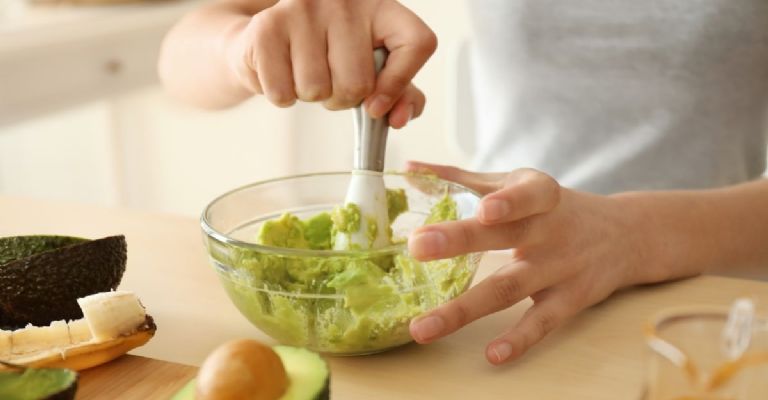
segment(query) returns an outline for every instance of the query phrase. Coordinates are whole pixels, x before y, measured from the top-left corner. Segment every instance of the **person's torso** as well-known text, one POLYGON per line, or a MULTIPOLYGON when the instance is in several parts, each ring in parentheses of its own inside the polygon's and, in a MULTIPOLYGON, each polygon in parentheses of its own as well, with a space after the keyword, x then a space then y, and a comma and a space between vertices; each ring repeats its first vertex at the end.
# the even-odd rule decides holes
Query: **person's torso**
POLYGON ((469 3, 474 12, 473 82, 477 125, 476 169, 503 171, 518 167, 535 167, 557 178, 563 185, 601 193, 640 189, 694 188, 720 186, 755 178, 765 171, 768 104, 768 0, 651 0, 647 1, 571 0, 476 0, 469 3))

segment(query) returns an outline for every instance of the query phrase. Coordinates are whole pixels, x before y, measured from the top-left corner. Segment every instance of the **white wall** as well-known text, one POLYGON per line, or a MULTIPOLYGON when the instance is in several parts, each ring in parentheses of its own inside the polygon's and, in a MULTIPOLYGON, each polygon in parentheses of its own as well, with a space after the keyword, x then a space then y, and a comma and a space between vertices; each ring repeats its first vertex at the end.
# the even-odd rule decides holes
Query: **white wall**
MULTIPOLYGON (((221 112, 202 112, 171 102, 157 86, 140 89, 119 97, 76 107, 67 111, 0 129, 0 194, 59 199, 194 215, 198 215, 204 205, 217 194, 248 182, 296 173, 350 169, 352 153, 352 124, 350 111, 330 112, 315 104, 301 104, 286 110, 275 108, 262 99, 251 100, 233 109, 221 112)), ((398 169, 408 158, 463 165, 467 160, 449 139, 450 107, 447 88, 452 80, 448 67, 452 48, 469 30, 464 1, 460 0, 430 1, 402 1, 421 16, 437 33, 440 43, 437 53, 417 77, 415 82, 427 94, 428 104, 424 115, 402 131, 391 131, 388 145, 387 168, 398 169)))
POLYGON ((14 194, 33 197, 65 199, 100 204, 113 204, 117 201, 111 157, 112 145, 108 129, 109 123, 108 108, 101 102, 83 105, 70 111, 50 115, 0 130, 0 194, 14 194))

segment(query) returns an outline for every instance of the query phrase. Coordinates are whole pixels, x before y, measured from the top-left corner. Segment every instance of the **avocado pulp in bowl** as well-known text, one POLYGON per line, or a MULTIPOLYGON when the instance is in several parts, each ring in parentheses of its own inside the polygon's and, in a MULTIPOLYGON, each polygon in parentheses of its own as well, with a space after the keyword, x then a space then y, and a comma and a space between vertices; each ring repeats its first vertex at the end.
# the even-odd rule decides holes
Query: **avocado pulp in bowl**
POLYGON ((228 295, 240 312, 261 330, 284 344, 307 347, 318 352, 347 355, 374 353, 411 342, 408 326, 411 319, 450 300, 465 291, 471 282, 481 254, 470 254, 422 263, 409 256, 405 240, 411 231, 421 225, 470 217, 474 215, 479 199, 477 194, 459 185, 428 176, 384 174, 385 183, 388 188, 390 226, 385 228, 392 244, 383 249, 332 251, 334 236, 355 229, 355 224, 366 217, 348 205, 342 207, 350 173, 327 173, 289 177, 245 186, 222 195, 207 207, 202 218, 205 243, 212 263, 228 295))

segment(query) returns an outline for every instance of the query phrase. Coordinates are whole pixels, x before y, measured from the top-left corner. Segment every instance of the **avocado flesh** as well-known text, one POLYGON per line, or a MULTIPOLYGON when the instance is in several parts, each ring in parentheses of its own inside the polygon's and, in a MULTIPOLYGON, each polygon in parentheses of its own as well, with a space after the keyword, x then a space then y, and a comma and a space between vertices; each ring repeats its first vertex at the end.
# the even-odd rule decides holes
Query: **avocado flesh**
POLYGON ((114 290, 119 284, 125 269, 127 254, 125 236, 115 236, 94 240, 56 236, 21 236, 0 239, 0 287, 10 289, 0 291, 0 329, 20 329, 28 324, 43 326, 57 320, 76 320, 83 316, 76 299, 95 293, 114 290))
POLYGON ((28 368, 12 371, 0 371, 0 399, 9 400, 38 400, 42 399, 53 400, 67 400, 74 399, 77 387, 77 374, 73 371, 66 369, 52 369, 45 368, 39 369, 28 368))
POLYGON ((279 400, 325 400, 329 399, 330 391, 330 372, 327 364, 318 354, 303 348, 287 346, 274 346, 274 350, 282 360, 285 369, 290 383, 286 391, 279 400))
MULTIPOLYGON (((303 348, 287 346, 276 346, 272 348, 280 358, 287 374, 289 383, 287 390, 278 400, 328 400, 330 396, 330 372, 327 364, 318 354, 303 348)), ((196 380, 192 379, 173 396, 171 400, 194 400, 196 380)))
POLYGON ((195 400, 195 392, 196 380, 192 379, 186 383, 180 390, 175 393, 171 400, 195 400))
MULTIPOLYGON (((472 280, 474 271, 474 256, 466 255, 424 262, 415 259, 406 251, 386 251, 381 253, 361 251, 338 253, 289 255, 270 251, 254 250, 240 246, 229 247, 228 253, 215 247, 208 249, 216 262, 231 268, 228 272, 219 271, 219 277, 230 298, 243 315, 262 331, 284 344, 296 346, 308 346, 312 349, 335 354, 364 354, 378 352, 408 343, 413 340, 408 330, 408 321, 462 294, 472 280)), ((261 224, 255 243, 274 247, 278 242, 289 248, 307 249, 301 245, 306 241, 308 223, 329 213, 322 212, 309 219, 302 219, 289 213, 261 224), (293 221, 284 225, 281 221, 293 221)), ((425 220, 431 223, 458 220, 458 204, 447 192, 431 209, 425 220)), ((315 230, 313 240, 320 243, 320 235, 336 240, 336 233, 346 229, 348 220, 359 220, 358 216, 339 217, 335 209, 336 217, 330 216, 332 224, 319 234, 315 230)), ((394 202, 398 195, 391 195, 391 216, 406 210, 407 199, 394 202)), ((332 250, 334 245, 330 244, 322 250, 332 250)), ((378 228, 391 230, 389 225, 378 228)))

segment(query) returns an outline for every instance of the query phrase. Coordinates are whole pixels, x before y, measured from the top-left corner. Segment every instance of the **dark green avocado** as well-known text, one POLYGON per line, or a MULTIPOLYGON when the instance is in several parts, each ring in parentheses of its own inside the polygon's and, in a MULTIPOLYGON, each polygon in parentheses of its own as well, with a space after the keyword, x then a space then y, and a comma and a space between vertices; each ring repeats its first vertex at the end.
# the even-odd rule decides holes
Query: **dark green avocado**
MULTIPOLYGON (((303 348, 279 345, 272 348, 281 360, 285 369, 289 382, 286 392, 277 400, 330 400, 330 371, 328 365, 319 354, 303 348)), ((194 400, 196 380, 192 379, 173 396, 171 400, 194 400)))
POLYGON ((3 363, 13 369, 0 371, 0 399, 7 400, 71 400, 75 398, 78 380, 78 374, 72 370, 55 368, 25 368, 3 363))
POLYGON ((0 266, 15 260, 24 258, 51 250, 77 244, 88 242, 88 239, 67 236, 40 235, 36 236, 24 236, 4 237, 0 238, 0 266))
POLYGON ((44 326, 53 321, 65 319, 70 320, 83 318, 77 299, 92 294, 116 289, 124 273, 127 257, 127 248, 125 237, 121 235, 94 240, 62 236, 21 236, 0 238, 0 329, 19 329, 30 323, 37 326, 44 326))

